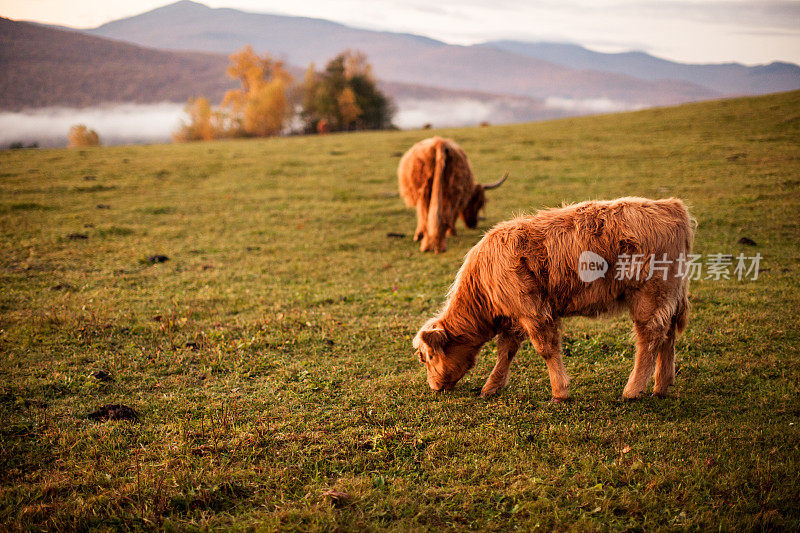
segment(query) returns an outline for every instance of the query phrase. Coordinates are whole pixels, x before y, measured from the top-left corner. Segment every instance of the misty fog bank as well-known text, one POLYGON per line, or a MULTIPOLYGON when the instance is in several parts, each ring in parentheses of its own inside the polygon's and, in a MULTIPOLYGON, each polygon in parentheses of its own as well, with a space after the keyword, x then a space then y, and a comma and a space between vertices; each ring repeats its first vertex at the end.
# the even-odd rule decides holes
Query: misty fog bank
POLYGON ((544 105, 549 109, 558 109, 571 114, 594 114, 613 113, 643 109, 648 106, 644 104, 632 103, 605 98, 576 99, 561 97, 547 97, 544 101, 544 105))
POLYGON ((37 141, 41 147, 62 147, 67 145, 67 133, 72 125, 83 124, 97 132, 103 145, 168 142, 171 137, 171 132, 176 129, 183 114, 184 104, 170 103, 158 104, 107 104, 95 107, 81 109, 61 107, 53 107, 17 112, 0 112, 0 146, 5 147, 12 143, 23 142, 26 146, 37 141))
MULTIPOLYGON (((109 104, 83 109, 55 107, 16 112, 0 112, 0 149, 19 142, 27 146, 37 142, 40 147, 62 147, 67 145, 67 134, 71 126, 82 123, 99 134, 102 145, 170 142, 172 132, 176 130, 185 116, 183 112, 184 104, 166 102, 158 104, 109 104)), ((402 129, 416 129, 430 123, 435 128, 479 125, 483 122, 498 124, 533 121, 575 115, 624 111, 646 107, 605 99, 577 100, 553 97, 541 101, 500 97, 489 100, 465 98, 454 100, 398 99, 394 123, 402 129)))

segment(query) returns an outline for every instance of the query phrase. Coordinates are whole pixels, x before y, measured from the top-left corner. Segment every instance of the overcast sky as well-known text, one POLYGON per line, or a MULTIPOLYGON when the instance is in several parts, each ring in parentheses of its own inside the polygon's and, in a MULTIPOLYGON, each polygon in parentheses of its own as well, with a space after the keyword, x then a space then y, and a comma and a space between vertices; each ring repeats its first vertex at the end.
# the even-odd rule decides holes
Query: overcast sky
MULTIPOLYGON (((718 62, 735 61, 752 64, 781 60, 800 63, 800 0, 541 0, 296 0, 208 0, 201 2, 212 7, 231 7, 246 11, 307 16, 328 19, 358 27, 420 34, 457 44, 470 44, 492 39, 547 40, 574 42, 602 51, 643 50, 658 56, 685 62, 718 62)), ((93 27, 112 20, 137 14, 172 2, 161 0, 8 0, 0 0, 0 16, 82 28, 93 27)))

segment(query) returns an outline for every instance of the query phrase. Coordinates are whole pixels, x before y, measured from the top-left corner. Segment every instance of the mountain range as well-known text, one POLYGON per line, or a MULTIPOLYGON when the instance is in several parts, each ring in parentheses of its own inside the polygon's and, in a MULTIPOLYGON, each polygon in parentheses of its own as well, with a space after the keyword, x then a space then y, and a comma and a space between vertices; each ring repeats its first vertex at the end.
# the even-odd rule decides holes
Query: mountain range
POLYGON ((132 102, 185 101, 189 96, 203 94, 215 101, 233 84, 224 75, 228 55, 249 43, 259 53, 267 52, 286 61, 297 76, 311 61, 320 67, 345 48, 365 51, 382 88, 397 98, 437 100, 467 99, 502 103, 511 119, 528 120, 580 112, 580 106, 569 102, 599 102, 608 110, 673 104, 732 95, 759 94, 800 88, 800 67, 785 62, 753 67, 736 64, 714 65, 690 65, 668 61, 640 52, 604 55, 573 44, 494 41, 472 46, 459 46, 416 35, 360 29, 321 19, 252 13, 227 8, 215 9, 187 0, 183 0, 139 15, 114 21, 92 29, 78 30, 0 19, 0 109, 15 109, 53 105, 85 105, 113 101, 132 102), (567 102, 567 107, 558 110, 550 102, 567 102))
POLYGON ((763 94, 793 90, 800 87, 800 66, 784 62, 773 62, 769 64, 750 67, 737 63, 711 64, 684 64, 661 59, 640 51, 613 53, 599 53, 574 44, 545 42, 529 43, 514 41, 490 41, 480 45, 547 61, 573 69, 591 69, 617 73, 641 79, 655 81, 664 79, 683 80, 727 95, 736 94, 763 94))
MULTIPOLYGON (((117 102, 143 103, 186 102, 188 98, 201 95, 219 103, 225 91, 236 87, 236 83, 224 74, 229 61, 228 55, 200 52, 159 50, 86 34, 72 30, 0 18, 0 110, 12 111, 57 106, 84 107, 117 102)), ((466 90, 450 90, 429 86, 380 80, 380 89, 396 100, 404 102, 482 102, 491 107, 495 123, 555 118, 571 114, 568 110, 545 106, 542 100, 516 96, 498 95, 466 90)), ((288 64, 287 69, 297 79, 302 79, 303 68, 288 64)))
POLYGON ((378 79, 414 84, 430 85, 450 89, 479 91, 537 98, 556 97, 580 99, 605 98, 642 105, 659 105, 719 97, 721 92, 681 80, 644 80, 613 72, 569 68, 544 60, 491 47, 453 45, 416 35, 359 29, 320 19, 252 13, 226 8, 213 9, 190 0, 184 0, 139 15, 111 22, 87 31, 93 35, 122 40, 151 48, 230 53, 247 44, 260 52, 268 52, 295 65, 322 64, 344 49, 357 49, 366 52, 378 79))

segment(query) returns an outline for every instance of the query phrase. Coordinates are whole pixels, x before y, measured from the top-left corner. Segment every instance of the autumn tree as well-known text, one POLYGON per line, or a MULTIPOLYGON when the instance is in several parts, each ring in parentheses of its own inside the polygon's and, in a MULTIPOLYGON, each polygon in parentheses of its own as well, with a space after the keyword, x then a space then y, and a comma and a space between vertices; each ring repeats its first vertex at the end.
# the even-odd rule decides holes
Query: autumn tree
POLYGON ((68 138, 69 142, 68 147, 76 147, 99 146, 100 142, 99 137, 96 131, 88 129, 86 125, 82 124, 78 124, 71 127, 68 133, 68 138))
POLYGON ((351 87, 345 87, 337 98, 338 109, 342 122, 346 129, 350 129, 362 115, 363 111, 358 105, 356 101, 356 96, 351 87))
POLYGON ((285 69, 282 62, 274 60, 268 55, 259 57, 249 45, 230 56, 230 64, 226 72, 229 77, 239 81, 242 86, 238 89, 227 91, 219 108, 213 109, 206 97, 190 98, 185 108, 185 112, 188 118, 173 135, 173 139, 178 142, 215 139, 238 136, 250 136, 261 137, 281 134, 292 114, 292 105, 288 93, 292 83, 292 78, 285 69))
POLYGON ((367 129, 382 129, 390 127, 395 108, 392 103, 377 87, 365 54, 358 52, 346 51, 332 59, 321 73, 316 72, 313 62, 309 67, 300 86, 294 86, 292 78, 282 63, 268 55, 258 56, 249 45, 231 55, 227 75, 240 83, 240 88, 227 91, 219 108, 213 109, 207 99, 201 97, 190 99, 185 109, 188 118, 173 135, 176 141, 206 140, 236 136, 251 136, 260 137, 282 134, 298 106, 301 110, 299 116, 307 133, 367 129))
POLYGON ((184 110, 189 119, 183 121, 179 129, 173 133, 173 139, 177 142, 185 142, 203 140, 212 140, 226 137, 230 135, 227 117, 221 110, 214 110, 207 99, 203 97, 190 98, 184 110))
POLYGON ((291 116, 291 105, 287 93, 293 79, 285 69, 282 62, 274 60, 268 54, 260 58, 249 45, 230 57, 231 63, 227 71, 228 76, 241 82, 241 88, 226 92, 221 106, 230 110, 229 117, 235 125, 238 135, 261 137, 280 134, 291 116))
POLYGON ((302 109, 301 116, 305 131, 309 133, 316 131, 319 121, 325 121, 332 131, 343 131, 359 129, 382 129, 390 127, 394 111, 393 103, 378 90, 366 57, 363 53, 348 50, 332 59, 322 73, 315 73, 313 63, 306 72, 303 87, 302 109))
POLYGON ((319 75, 315 69, 315 64, 312 62, 308 67, 304 75, 303 83, 300 89, 301 93, 301 110, 300 115, 305 133, 313 133, 317 131, 317 126, 320 120, 320 114, 317 105, 317 93, 319 86, 319 75))

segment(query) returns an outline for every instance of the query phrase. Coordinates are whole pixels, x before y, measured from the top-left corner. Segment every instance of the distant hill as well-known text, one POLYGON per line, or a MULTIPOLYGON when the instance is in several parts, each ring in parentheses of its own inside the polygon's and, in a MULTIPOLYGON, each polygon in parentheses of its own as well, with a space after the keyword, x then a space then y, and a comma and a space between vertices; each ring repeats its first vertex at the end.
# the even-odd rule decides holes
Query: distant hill
MULTIPOLYGON (((207 53, 156 50, 114 40, 86 35, 79 32, 0 18, 0 110, 15 110, 53 106, 83 107, 116 102, 150 103, 167 102, 184 102, 191 96, 205 95, 213 102, 219 102, 225 91, 236 86, 225 74, 228 63, 228 55, 207 53)), ((542 100, 472 91, 447 90, 423 85, 379 81, 380 88, 398 101, 461 101, 480 102, 490 106, 496 112, 491 121, 498 123, 553 118, 575 113, 567 110, 546 106, 542 100)), ((304 69, 289 65, 288 70, 300 80, 304 69)))
POLYGON ((190 96, 202 94, 218 100, 234 83, 223 75, 227 65, 227 56, 197 52, 171 52, 148 49, 130 44, 43 26, 0 18, 0 109, 11 110, 28 107, 61 106, 85 106, 108 102, 132 102, 143 103, 167 101, 178 102, 186 101, 190 96))
POLYGON ((775 62, 769 64, 749 67, 738 63, 712 64, 683 64, 655 57, 644 52, 602 53, 592 51, 576 44, 544 42, 531 43, 515 41, 492 41, 480 45, 546 61, 574 69, 591 69, 617 73, 652 81, 663 79, 683 80, 726 94, 762 94, 800 89, 800 66, 791 63, 775 62))
POLYGON ((612 72, 578 70, 524 55, 480 46, 456 46, 416 35, 362 30, 320 19, 248 13, 232 9, 213 9, 198 3, 185 0, 136 16, 115 21, 87 31, 89 34, 122 40, 154 48, 229 53, 249 43, 259 52, 267 51, 297 65, 305 65, 313 61, 319 65, 346 48, 358 49, 367 53, 378 79, 462 90, 473 90, 538 98, 559 97, 578 99, 608 98, 633 104, 658 105, 713 98, 721 95, 718 91, 680 80, 659 81, 643 80, 612 72))
POLYGON ((303 66, 313 61, 319 63, 348 48, 363 50, 372 56, 404 50, 410 57, 425 50, 446 45, 441 42, 420 36, 357 29, 322 19, 250 13, 228 8, 213 9, 196 2, 184 0, 135 16, 110 22, 94 29, 86 30, 89 34, 128 41, 144 46, 174 50, 197 50, 228 54, 249 43, 260 52, 266 51, 282 56, 290 63, 303 66))

